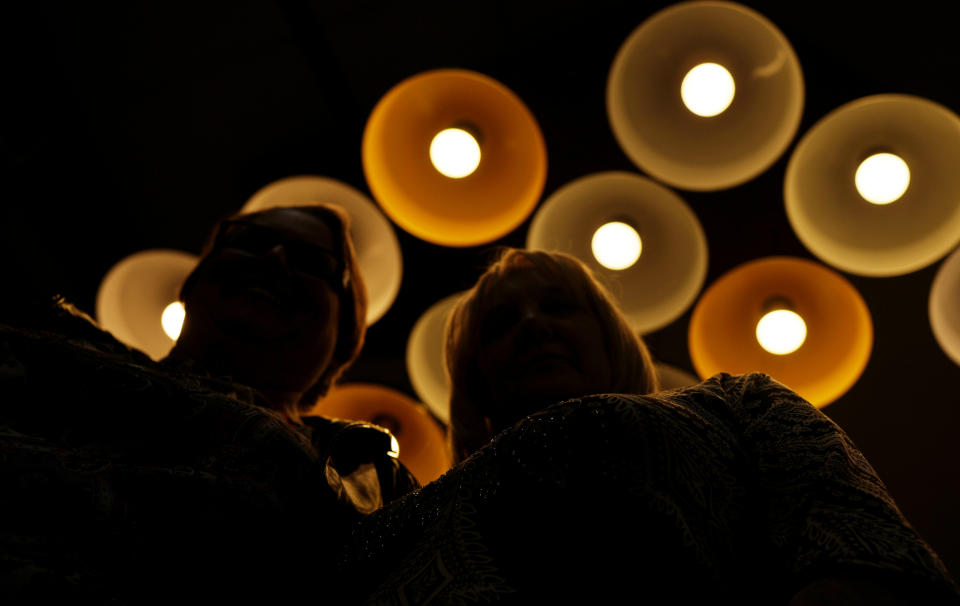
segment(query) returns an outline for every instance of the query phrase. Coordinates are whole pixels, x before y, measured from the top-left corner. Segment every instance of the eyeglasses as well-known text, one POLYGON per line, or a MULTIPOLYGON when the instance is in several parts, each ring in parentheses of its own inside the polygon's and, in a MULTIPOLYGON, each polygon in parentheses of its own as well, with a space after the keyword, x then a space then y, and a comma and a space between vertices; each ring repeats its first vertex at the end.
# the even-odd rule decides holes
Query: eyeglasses
POLYGON ((254 255, 265 255, 279 245, 283 246, 287 266, 296 272, 325 281, 336 288, 345 290, 349 284, 349 273, 335 251, 302 239, 291 238, 276 230, 254 223, 241 220, 228 220, 221 223, 214 241, 214 249, 225 248, 237 250, 254 255))

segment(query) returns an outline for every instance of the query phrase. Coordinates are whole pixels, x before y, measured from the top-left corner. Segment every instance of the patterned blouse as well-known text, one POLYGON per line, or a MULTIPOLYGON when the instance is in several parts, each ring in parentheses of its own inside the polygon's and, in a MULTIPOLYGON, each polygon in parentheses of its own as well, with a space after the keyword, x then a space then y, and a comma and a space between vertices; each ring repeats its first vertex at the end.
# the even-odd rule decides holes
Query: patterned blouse
POLYGON ((840 428, 791 391, 763 375, 719 375, 693 388, 648 396, 598 395, 555 405, 520 422, 438 480, 421 488, 387 453, 390 437, 372 426, 321 419, 297 430, 266 408, 253 390, 228 380, 153 361, 130 350, 60 304, 0 326, 0 604, 85 604, 258 603, 385 604, 678 603, 783 604, 808 581, 840 574, 880 580, 918 604, 960 603, 960 596, 936 555, 907 523, 872 468, 840 428))
POLYGON ((581 603, 651 603, 786 604, 798 590, 816 579, 836 575, 880 581, 914 604, 960 603, 960 595, 938 557, 904 518, 870 464, 838 425, 790 390, 761 373, 736 376, 721 374, 691 388, 647 396, 597 395, 552 406, 521 421, 443 477, 360 521, 340 562, 342 570, 367 578, 366 604, 581 603))

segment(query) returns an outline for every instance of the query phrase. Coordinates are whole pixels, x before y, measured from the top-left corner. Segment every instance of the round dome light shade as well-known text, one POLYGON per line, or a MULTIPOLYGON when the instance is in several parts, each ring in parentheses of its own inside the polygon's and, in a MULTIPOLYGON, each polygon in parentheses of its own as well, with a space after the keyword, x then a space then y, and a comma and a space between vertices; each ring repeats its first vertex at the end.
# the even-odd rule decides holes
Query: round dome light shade
POLYGON ((636 330, 641 333, 649 333, 674 321, 693 303, 705 280, 708 256, 706 238, 697 217, 682 199, 669 189, 645 177, 626 172, 606 172, 586 176, 566 184, 550 196, 534 214, 525 244, 528 249, 555 250, 571 254, 587 264, 609 289, 636 330), (611 221, 627 223, 636 230, 642 242, 642 252, 635 263, 623 270, 613 270, 600 265, 592 251, 592 239, 597 229, 611 221))
POLYGON ((933 282, 929 298, 929 318, 934 336, 942 349, 956 364, 960 365, 960 248, 946 259, 938 270, 933 282))
POLYGON ((656 374, 661 391, 680 389, 700 383, 700 380, 694 375, 680 368, 657 361, 654 365, 656 374))
POLYGON ((308 175, 289 177, 270 183, 253 194, 243 207, 241 212, 250 213, 277 207, 299 206, 320 203, 329 203, 342 207, 350 217, 350 233, 356 251, 358 264, 368 295, 367 324, 371 325, 383 316, 393 303, 399 290, 402 277, 402 256, 400 246, 393 228, 390 223, 377 208, 374 202, 358 190, 342 182, 325 177, 308 175))
POLYGON ((415 476, 423 484, 433 481, 445 472, 451 465, 443 430, 420 404, 398 391, 379 385, 360 383, 352 383, 334 387, 325 397, 320 400, 308 414, 333 418, 367 421, 389 429, 399 444, 399 459, 415 476))
POLYGON ((546 178, 546 146, 535 118, 519 98, 502 84, 482 74, 463 70, 435 70, 416 75, 398 84, 381 99, 369 117, 363 137, 362 151, 363 167, 370 190, 386 214, 402 228, 417 237, 435 244, 464 247, 484 244, 505 235, 520 225, 536 207, 546 178), (430 147, 435 135, 449 128, 458 128, 470 132, 480 144, 481 158, 475 171, 462 178, 450 178, 440 173, 431 161, 430 147))
POLYGON ((818 263, 803 259, 786 257, 772 257, 749 262, 726 273, 707 289, 693 310, 689 330, 689 349, 694 366, 700 377, 707 378, 719 372, 738 374, 756 371, 766 373, 795 391, 815 406, 822 407, 836 400, 858 381, 869 359, 873 340, 872 320, 866 304, 854 287, 839 274, 818 263), (807 335, 802 347, 787 355, 773 354, 762 348, 756 337, 757 323, 770 308, 771 301, 788 302, 792 310, 802 317, 807 327, 807 335))
POLYGON ((746 182, 765 170, 782 155, 795 135, 801 119, 804 97, 803 75, 796 55, 785 36, 766 18, 745 6, 728 2, 682 2, 659 11, 637 27, 620 48, 612 64, 607 83, 607 115, 617 142, 633 163, 650 176, 677 188, 704 191, 728 188, 746 182), (712 117, 698 116, 686 106, 680 91, 687 74, 700 65, 712 63, 723 67, 733 77, 735 93, 729 106, 712 117))
POLYGON ((406 354, 407 372, 414 390, 429 409, 443 424, 450 425, 450 402, 451 388, 445 368, 444 353, 445 344, 444 340, 446 323, 451 312, 462 296, 462 291, 441 299, 420 316, 412 329, 407 343, 406 354))
POLYGON ((168 305, 178 300, 181 285, 199 261, 197 256, 181 251, 166 249, 154 249, 136 253, 125 258, 112 267, 101 282, 96 299, 96 316, 100 326, 126 345, 141 350, 155 360, 160 360, 168 354, 175 342, 163 331, 162 316, 168 305))
POLYGON ((853 101, 835 110, 820 120, 800 139, 788 163, 784 188, 786 212, 793 229, 803 244, 823 262, 850 273, 878 277, 900 275, 920 269, 943 257, 960 242, 960 172, 956 168, 960 160, 960 119, 950 110, 929 100, 908 95, 876 95, 853 101), (879 152, 894 154, 905 162, 909 170, 909 185, 901 197, 883 206, 867 202, 857 189, 855 179, 860 163, 879 152))

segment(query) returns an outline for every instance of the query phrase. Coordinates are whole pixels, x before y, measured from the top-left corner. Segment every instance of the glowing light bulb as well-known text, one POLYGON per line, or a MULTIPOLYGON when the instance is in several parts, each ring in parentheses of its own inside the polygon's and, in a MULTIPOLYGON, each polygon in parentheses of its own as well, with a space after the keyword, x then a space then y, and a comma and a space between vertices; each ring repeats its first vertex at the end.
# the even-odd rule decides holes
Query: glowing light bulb
POLYGON ((805 341, 807 332, 806 325, 802 317, 793 311, 782 309, 778 309, 765 314, 758 323, 756 329, 756 337, 761 347, 772 354, 781 355, 792 353, 800 348, 805 341))
POLYGON ((733 77, 727 69, 717 63, 703 63, 692 68, 683 79, 681 86, 681 97, 685 106, 694 114, 704 117, 713 117, 725 111, 731 105, 735 92, 735 86, 733 77))
POLYGON ((619 270, 625 269, 635 264, 642 252, 642 241, 636 230, 628 224, 621 222, 609 222, 597 229, 593 236, 591 244, 593 254, 599 263, 608 269, 619 270))
POLYGON ((169 304, 162 313, 161 318, 161 324, 166 335, 172 340, 176 341, 180 334, 185 317, 185 309, 182 303, 178 301, 169 304))
POLYGON ((442 174, 451 178, 462 178, 473 174, 479 165, 481 157, 481 152, 479 144, 474 136, 465 130, 457 128, 448 128, 438 133, 431 142, 429 154, 434 167, 442 174))
POLYGON ((910 184, 910 169, 904 160, 898 156, 890 153, 879 153, 870 156, 860 164, 855 175, 855 185, 861 196, 870 203, 881 205, 892 203, 902 197, 910 184))

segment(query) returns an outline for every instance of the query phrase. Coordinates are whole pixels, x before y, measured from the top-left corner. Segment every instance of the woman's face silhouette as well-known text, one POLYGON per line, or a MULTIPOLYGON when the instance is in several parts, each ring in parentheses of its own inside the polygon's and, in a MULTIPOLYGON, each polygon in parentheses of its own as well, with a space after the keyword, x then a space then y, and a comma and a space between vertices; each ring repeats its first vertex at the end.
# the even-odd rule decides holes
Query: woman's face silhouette
POLYGON ((502 429, 523 417, 555 402, 590 394, 610 391, 612 380, 609 356, 600 323, 584 295, 572 292, 566 285, 552 282, 533 269, 517 269, 508 273, 491 290, 486 311, 481 320, 480 347, 476 357, 479 373, 492 396, 488 411, 494 430, 502 429))
MULTIPOLYGON (((277 368, 269 370, 278 376, 295 369, 279 368, 295 361, 301 371, 311 368, 310 374, 320 375, 330 362, 336 342, 343 269, 339 244, 331 229, 315 216, 292 209, 277 209, 226 222, 196 275, 184 301, 187 313, 184 337, 218 342, 217 346, 249 351, 277 352, 277 368)), ((251 364, 270 364, 271 357, 251 356, 251 364)), ((243 363, 239 356, 234 365, 243 363)))

